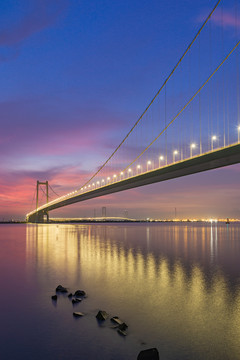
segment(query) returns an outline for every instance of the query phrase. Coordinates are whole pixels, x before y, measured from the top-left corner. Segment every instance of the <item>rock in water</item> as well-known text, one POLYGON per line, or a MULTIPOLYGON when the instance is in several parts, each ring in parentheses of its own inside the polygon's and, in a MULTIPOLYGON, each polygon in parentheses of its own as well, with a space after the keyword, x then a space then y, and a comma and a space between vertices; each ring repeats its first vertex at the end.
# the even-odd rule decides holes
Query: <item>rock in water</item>
POLYGON ((126 332, 121 330, 122 329, 118 329, 118 333, 123 336, 126 336, 128 334, 126 332))
POLYGON ((81 301, 81 299, 72 299, 72 303, 74 304, 82 302, 81 301))
POLYGON ((68 289, 62 286, 63 285, 58 285, 56 289, 56 292, 60 292, 64 293, 69 292, 66 290, 68 289))
POLYGON ((104 321, 108 318, 108 314, 104 311, 102 311, 100 310, 96 316, 96 318, 100 321, 104 321))
POLYGON ((75 297, 84 297, 86 295, 85 291, 81 290, 77 290, 74 294, 75 297))
POLYGON ((72 293, 69 293, 68 298, 72 298, 73 294, 72 296, 72 293))
POLYGON ((119 325, 122 325, 123 323, 123 321, 118 318, 120 317, 117 316, 115 316, 111 318, 111 321, 119 325))
POLYGON ((54 295, 50 298, 52 298, 52 300, 56 301, 57 299, 57 295, 54 295))
POLYGON ((84 314, 80 312, 73 312, 73 316, 77 317, 81 317, 85 315, 84 314))
POLYGON ((140 352, 137 358, 137 360, 160 360, 158 350, 156 348, 152 348, 150 349, 144 350, 140 352))
POLYGON ((123 322, 124 323, 120 324, 118 328, 122 331, 125 331, 128 327, 128 325, 127 324, 123 322))

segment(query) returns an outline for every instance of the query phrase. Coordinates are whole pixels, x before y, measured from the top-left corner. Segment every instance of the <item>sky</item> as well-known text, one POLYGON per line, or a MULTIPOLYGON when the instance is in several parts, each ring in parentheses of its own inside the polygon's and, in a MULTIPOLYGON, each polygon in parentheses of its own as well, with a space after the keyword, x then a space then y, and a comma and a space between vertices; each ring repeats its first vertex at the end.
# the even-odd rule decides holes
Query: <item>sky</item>
MULTIPOLYGON (((171 0, 167 1, 125 0, 120 1, 104 0, 77 1, 71 0, 7 0, 0 3, 0 75, 1 79, 0 94, 0 219, 23 219, 30 210, 34 209, 36 182, 48 180, 52 188, 61 195, 80 187, 110 155, 133 125, 160 87, 216 2, 212 0, 171 0)), ((107 216, 122 216, 127 209, 129 217, 174 218, 176 209, 178 218, 227 217, 240 218, 240 195, 239 190, 240 164, 138 188, 73 205, 51 212, 50 217, 70 217, 93 216, 94 212, 99 216, 104 205, 107 209, 107 216)), ((234 8, 226 8, 222 19, 224 26, 233 29, 234 8)))

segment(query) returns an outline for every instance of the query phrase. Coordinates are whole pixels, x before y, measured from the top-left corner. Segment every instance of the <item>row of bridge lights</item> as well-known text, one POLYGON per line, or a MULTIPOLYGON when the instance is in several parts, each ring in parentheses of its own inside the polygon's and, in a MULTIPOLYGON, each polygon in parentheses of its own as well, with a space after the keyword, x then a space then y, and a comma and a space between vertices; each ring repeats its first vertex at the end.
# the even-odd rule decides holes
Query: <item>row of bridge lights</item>
MULTIPOLYGON (((93 188, 101 186, 107 185, 111 183, 111 178, 109 175, 106 180, 102 179, 100 183, 100 180, 95 183, 90 184, 81 188, 81 191, 90 189, 91 187, 93 188)), ((193 142, 190 146, 190 157, 194 156, 193 155, 193 150, 198 146, 194 143, 193 142)), ((214 141, 216 141, 218 136, 214 135, 211 138, 211 149, 213 152, 213 147, 214 141)), ((152 168, 152 161, 148 159, 147 164, 147 173, 150 169, 149 168, 153 169, 152 168)), ((179 153, 179 151, 174 149, 173 154, 173 162, 175 162, 176 158, 176 157, 179 153)), ((137 165, 136 170, 137 168, 136 175, 142 174, 141 173, 142 167, 141 165, 137 165)), ((159 169, 161 166, 161 161, 165 160, 164 159, 164 156, 160 155, 158 159, 159 163, 159 169)), ((119 181, 123 180, 124 178, 124 173, 120 171, 119 177, 119 181)), ((128 173, 128 177, 131 177, 132 171, 130 167, 127 172, 128 173)), ((238 143, 240 139, 240 125, 238 128, 238 143)), ((113 182, 117 181, 117 176, 115 173, 113 176, 113 182)))
MULTIPOLYGON (((90 188, 95 189, 96 187, 103 186, 105 185, 105 179, 102 179, 101 182, 97 181, 95 185, 95 183, 89 184, 81 188, 81 191, 86 191, 92 189, 90 188)), ((74 195, 79 192, 76 189, 75 191, 68 193, 68 194, 61 197, 50 202, 49 203, 49 204, 53 203, 57 200, 60 200, 70 196, 74 195)), ((138 175, 142 173, 142 166, 138 164, 136 168, 137 169, 136 174, 138 175)), ((190 146, 190 157, 192 157, 192 152, 195 147, 196 149, 196 145, 197 144, 193 143, 190 146)), ((148 159, 147 164, 147 173, 149 170, 149 166, 151 170, 152 168, 152 161, 148 159)), ((173 162, 175 162, 175 156, 179 154, 178 150, 174 150, 173 153, 173 162)), ((213 149, 213 143, 217 138, 216 136, 212 136, 211 149, 212 151, 213 149)), ((158 161, 159 159, 159 169, 161 165, 161 161, 165 160, 164 159, 164 156, 160 155, 158 161)), ((106 181, 106 185, 108 185, 111 183, 111 177, 108 176, 106 181)), ((133 169, 129 168, 127 174, 128 172, 128 178, 132 176, 132 170, 133 169)), ((120 172, 120 177, 119 179, 120 181, 124 179, 124 172, 120 172)), ((117 176, 115 173, 113 176, 113 182, 117 181, 117 176)), ((240 127, 239 125, 238 132, 238 141, 239 143, 239 139, 240 127)), ((40 206, 40 208, 38 210, 42 208, 40 206)), ((31 213, 27 214, 30 215, 31 213)))
MULTIPOLYGON (((103 179, 100 181, 102 182, 98 181, 96 183, 92 183, 92 185, 85 186, 84 188, 81 188, 81 191, 90 189, 91 187, 96 188, 94 187, 104 186, 105 184, 105 180, 103 179)), ((193 155, 193 150, 198 146, 194 143, 191 143, 190 148, 190 157, 194 156, 193 155)), ((214 141, 216 141, 218 136, 214 135, 211 138, 211 151, 213 151, 214 145, 214 141)), ((179 151, 174 149, 173 154, 173 163, 175 163, 176 157, 179 153, 179 151)), ((149 170, 149 166, 152 170, 152 161, 148 159, 147 164, 147 173, 149 170)), ((142 171, 141 172, 142 167, 141 165, 137 165, 136 170, 137 168, 136 174, 139 175, 142 171)), ((160 155, 158 161, 159 159, 159 169, 161 166, 161 161, 165 160, 164 159, 164 156, 160 155)), ((120 181, 124 179, 124 173, 120 171, 120 175, 119 179, 120 181)), ((240 124, 238 127, 238 144, 240 141, 240 124)), ((132 170, 130 167, 128 170, 128 177, 132 177, 132 170)), ((107 185, 111 183, 111 178, 107 176, 106 185, 107 185)), ((113 176, 113 182, 117 181, 117 176, 115 173, 113 176)), ((68 194, 69 195, 73 194, 75 192, 68 194)))
MULTIPOLYGON (((100 180, 95 183, 89 184, 80 189, 82 191, 86 190, 84 191, 90 190, 91 187, 94 188, 105 185, 105 181, 103 178, 100 183, 100 180)), ((190 148, 190 157, 194 156, 193 155, 193 150, 198 146, 194 143, 191 143, 190 148)), ((213 151, 214 145, 214 141, 216 141, 218 136, 214 135, 211 138, 211 151, 213 151)), ((173 154, 173 163, 175 163, 176 157, 179 153, 179 151, 174 149, 173 154)), ((152 170, 152 161, 148 159, 147 164, 147 173, 149 170, 150 166, 152 170)), ((136 174, 139 175, 142 171, 142 167, 141 165, 137 165, 137 169, 136 174)), ((161 166, 161 161, 165 160, 164 159, 164 156, 160 155, 158 161, 159 159, 159 169, 161 166)), ((108 176, 106 180, 106 185, 110 184, 111 182, 111 177, 108 176)), ((124 173, 120 171, 120 175, 119 179, 120 181, 124 179, 124 173)), ((238 144, 240 141, 240 124, 238 127, 238 144)), ((128 177, 132 177, 132 170, 130 167, 128 170, 128 177)), ((115 173, 113 176, 113 182, 117 181, 117 176, 115 173)), ((79 191, 75 191, 66 195, 64 196, 69 196, 74 194, 78 192, 79 191)))
MULTIPOLYGON (((82 188, 81 187, 81 191, 85 190, 85 191, 92 187, 93 188, 100 186, 100 185, 103 186, 105 185, 105 179, 100 180, 102 181, 98 181, 95 183, 89 184, 87 187, 87 185, 82 188)), ((138 175, 142 173, 142 167, 141 165, 137 165, 136 170, 137 168, 136 174, 138 175)), ((147 162, 147 173, 150 169, 149 168, 153 169, 152 168, 152 162, 153 161, 149 160, 147 162)), ((119 181, 123 180, 124 178, 124 172, 120 172, 119 177, 119 181)), ((161 165, 161 161, 164 160, 164 156, 160 155, 162 156, 159 156, 159 169, 161 165)), ((130 167, 127 172, 128 176, 128 178, 132 176, 132 170, 130 167)), ((106 180, 106 185, 110 184, 111 182, 111 178, 109 175, 106 180)), ((113 176, 113 182, 117 181, 117 176, 115 173, 113 176)), ((177 154, 179 152, 175 150, 173 154, 177 154)), ((174 160, 175 162, 175 157, 174 160)), ((69 195, 71 195, 70 193, 69 195)))
MULTIPOLYGON (((81 188, 81 191, 85 190, 85 191, 92 187, 93 188, 100 186, 100 185, 103 186, 105 185, 105 181, 103 178, 100 183, 100 181, 98 181, 95 183, 90 184, 87 186, 83 186, 85 187, 81 188)), ((136 170, 137 168, 136 174, 138 175, 142 173, 142 167, 141 165, 137 165, 136 170)), ((148 160, 147 163, 147 173, 150 169, 148 168, 151 167, 152 163, 152 161, 148 160)), ((119 181, 120 181, 124 179, 124 172, 120 172, 119 177, 119 181)), ((132 170, 130 167, 127 172, 128 176, 128 178, 132 176, 132 170)), ((107 185, 111 183, 111 177, 107 177, 106 181, 106 185, 107 185)), ((161 165, 161 161, 165 159, 163 158, 165 157, 161 156, 159 158, 159 168, 161 165)), ((113 182, 118 181, 117 176, 115 173, 113 176, 113 182)))
MULTIPOLYGON (((90 190, 91 187, 95 188, 96 187, 103 186, 105 185, 105 181, 106 180, 102 179, 100 184, 100 181, 97 181, 96 184, 94 183, 88 185, 81 188, 81 191, 85 191, 90 190)), ((78 191, 76 190, 63 196, 50 202, 49 204, 53 203, 58 200, 60 200, 78 193, 78 191)), ((213 151, 214 143, 217 139, 217 135, 213 135, 211 138, 211 151, 213 151)), ((197 148, 195 143, 191 143, 190 148, 190 157, 194 156, 193 155, 193 149, 197 148)), ((173 153, 173 164, 175 161, 175 159, 179 152, 178 150, 174 150, 173 153)), ((147 172, 149 171, 149 167, 152 165, 152 161, 148 159, 147 164, 147 172)), ((161 165, 161 161, 165 160, 163 155, 159 156, 159 169, 161 165)), ((141 165, 137 165, 137 174, 138 176, 139 172, 141 173, 142 166, 141 165)), ((240 141, 240 125, 238 125, 238 144, 240 141)), ((124 179, 124 173, 120 171, 120 177, 119 179, 120 181, 124 179)), ((132 169, 130 167, 128 170, 128 177, 130 177, 132 173, 132 169)), ((112 178, 108 177, 107 178, 106 185, 110 184, 112 178)), ((117 179, 117 175, 115 173, 113 176, 113 182, 118 180, 117 179)), ((30 215, 31 213, 27 214, 30 215)))
MULTIPOLYGON (((103 178, 100 183, 100 181, 96 181, 96 183, 89 184, 80 189, 82 190, 80 191, 85 191, 90 190, 91 187, 94 188, 101 186, 107 185, 111 183, 111 177, 107 176, 106 182, 103 178)), ((193 150, 198 146, 194 143, 190 143, 190 159, 193 155, 193 150)), ((211 151, 213 151, 214 145, 214 141, 216 141, 218 136, 214 135, 211 138, 211 151)), ((179 151, 174 149, 173 154, 173 163, 175 163, 176 157, 179 153, 179 151)), ((141 165, 137 165, 136 170, 137 168, 136 175, 138 175, 142 172, 142 167, 141 165)), ((147 173, 149 170, 149 166, 152 170, 152 161, 148 159, 147 164, 147 173)), ((165 160, 164 159, 164 156, 160 155, 158 160, 159 162, 159 169, 161 166, 161 161, 165 160)), ((120 171, 119 180, 120 181, 124 179, 124 173, 120 171)), ((238 144, 240 141, 240 124, 237 129, 238 129, 238 144)), ((129 168, 127 174, 128 172, 128 178, 132 176, 132 170, 133 169, 129 168)), ((113 176, 113 182, 118 181, 117 176, 115 173, 113 176)), ((67 196, 71 195, 77 192, 78 191, 76 191, 69 194, 67 194, 67 196)))
MULTIPOLYGON (((211 151, 213 151, 214 147, 214 141, 216 141, 218 136, 214 135, 211 138, 211 151)), ((190 148, 190 157, 194 156, 193 155, 193 150, 198 146, 194 143, 191 143, 190 148)), ((175 163, 176 159, 176 157, 179 153, 179 151, 174 149, 173 154, 173 163, 175 163)), ((149 168, 153 169, 152 168, 152 161, 148 159, 147 164, 147 173, 150 169, 149 168)), ((138 175, 142 172, 142 167, 141 165, 137 165, 136 170, 137 168, 136 175, 138 175)), ((164 156, 160 155, 158 160, 159 162, 159 169, 161 166, 161 161, 165 160, 164 159, 164 156)), ((124 179, 124 173, 120 171, 120 175, 119 179, 120 181, 124 179)), ((238 144, 240 141, 240 124, 238 127, 238 144)), ((130 167, 128 170, 128 177, 132 176, 132 170, 130 167)), ((111 182, 111 178, 107 177, 106 185, 110 184, 111 182)), ((81 188, 82 191, 92 187, 89 183, 88 187, 86 186, 83 188, 81 188)), ((117 175, 115 173, 113 176, 113 182, 118 180, 117 179, 117 175)), ((105 181, 103 178, 101 181, 101 185, 104 186, 105 185, 105 181)), ((96 187, 100 185, 100 181, 96 181, 96 187)), ((91 185, 95 188, 95 182, 91 185)))
MULTIPOLYGON (((85 188, 81 188, 81 191, 86 191, 91 189, 91 187, 93 188, 105 185, 105 181, 106 180, 102 179, 100 184, 100 181, 97 181, 96 184, 94 183, 88 185, 83 187, 85 188)), ((218 136, 214 135, 211 138, 211 151, 213 151, 214 145, 214 141, 216 141, 218 136)), ((190 157, 194 156, 193 155, 193 150, 197 147, 195 143, 191 143, 190 148, 190 157)), ((174 150, 173 153, 173 163, 175 163, 176 156, 179 154, 179 150, 174 150)), ((69 196, 71 196, 78 192, 77 190, 76 190, 64 196, 60 197, 60 199, 65 198, 69 196)), ((147 173, 149 170, 150 166, 152 170, 152 161, 148 159, 147 164, 147 173)), ((139 175, 142 171, 142 167, 141 165, 137 165, 137 170, 136 174, 139 175)), ((164 156, 160 155, 158 161, 159 159, 159 169, 161 165, 161 161, 165 160, 164 159, 164 156)), ((240 124, 238 127, 238 144, 240 141, 240 124)), ((132 170, 130 167, 128 170, 128 177, 132 177, 132 170)), ((124 179, 124 173, 120 171, 120 177, 119 179, 120 181, 124 179)), ((111 178, 107 177, 106 185, 110 184, 111 182, 111 178)), ((117 181, 117 176, 115 173, 113 176, 113 182, 117 181)), ((54 200, 49 203, 55 202, 57 200, 54 200)))

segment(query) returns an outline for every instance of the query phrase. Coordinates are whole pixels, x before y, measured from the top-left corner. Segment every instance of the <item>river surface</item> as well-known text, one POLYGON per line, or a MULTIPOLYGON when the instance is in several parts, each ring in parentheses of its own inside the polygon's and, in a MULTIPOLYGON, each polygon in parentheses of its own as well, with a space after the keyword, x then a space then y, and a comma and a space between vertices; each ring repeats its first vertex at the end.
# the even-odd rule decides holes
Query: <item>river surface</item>
POLYGON ((141 350, 153 347, 158 349, 161 360, 209 360, 240 360, 240 225, 212 224, 136 223, 134 224, 122 224, 0 225, 0 286, 1 290, 0 303, 1 322, 0 331, 0 358, 11 360, 19 359, 30 360, 66 359, 99 360, 135 360, 141 350), (73 306, 67 295, 60 295, 56 303, 50 299, 59 283, 73 292, 78 289, 86 290, 87 298, 77 305, 73 306), (104 310, 111 316, 118 316, 128 324, 127 337, 120 336, 109 319, 100 324, 95 317, 99 310, 104 310), (79 318, 73 318, 73 311, 83 312, 86 316, 79 318))

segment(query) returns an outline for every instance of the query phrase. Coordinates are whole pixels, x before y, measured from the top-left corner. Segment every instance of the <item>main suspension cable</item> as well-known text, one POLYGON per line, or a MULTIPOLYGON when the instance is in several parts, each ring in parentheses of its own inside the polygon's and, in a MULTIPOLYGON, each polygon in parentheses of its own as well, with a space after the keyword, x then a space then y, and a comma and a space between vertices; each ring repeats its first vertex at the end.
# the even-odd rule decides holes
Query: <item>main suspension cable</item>
POLYGON ((219 69, 225 62, 238 46, 239 46, 240 42, 239 40, 236 45, 234 47, 228 54, 224 59, 212 73, 208 78, 201 86, 197 91, 183 107, 177 114, 168 124, 158 135, 139 155, 123 170, 125 171, 138 159, 143 155, 158 138, 164 133, 167 129, 179 116, 187 107, 200 92, 210 80, 219 69))
POLYGON ((88 181, 78 189, 78 191, 83 187, 85 186, 99 173, 115 154, 122 145, 126 140, 137 125, 141 120, 147 111, 158 96, 162 90, 174 73, 185 56, 191 48, 195 41, 198 37, 207 23, 218 6, 222 0, 218 0, 217 2, 203 23, 190 43, 176 64, 173 69, 165 80, 160 88, 149 104, 141 115, 127 134, 114 151, 106 161, 100 167, 88 181))

